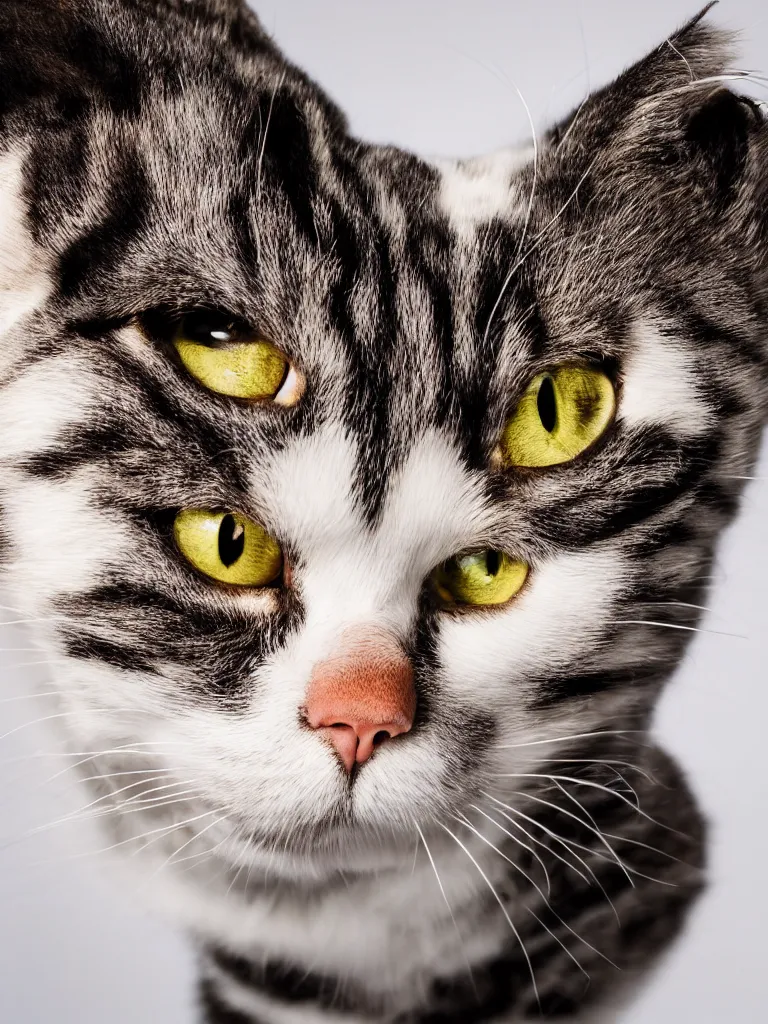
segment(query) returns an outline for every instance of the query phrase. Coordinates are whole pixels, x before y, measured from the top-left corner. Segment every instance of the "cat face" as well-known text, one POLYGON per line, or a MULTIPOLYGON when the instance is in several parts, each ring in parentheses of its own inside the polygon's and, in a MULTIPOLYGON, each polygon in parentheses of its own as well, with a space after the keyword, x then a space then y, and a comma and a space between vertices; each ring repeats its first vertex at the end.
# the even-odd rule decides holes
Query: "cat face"
POLYGON ((285 872, 380 867, 475 802, 525 787, 541 770, 544 739, 642 727, 691 630, 717 535, 734 511, 740 478, 749 473, 764 415, 765 185, 758 172, 768 144, 761 113, 714 81, 724 62, 719 36, 697 24, 630 71, 531 149, 442 165, 350 140, 341 117, 314 85, 281 58, 239 4, 149 5, 83 4, 83 21, 53 2, 44 25, 1 27, 15 71, 0 130, 1 491, 6 577, 52 655, 72 747, 88 755, 88 777, 112 775, 104 794, 127 838, 158 830, 176 853, 203 840, 219 857, 285 872), (151 17, 153 61, 145 59, 145 21, 151 17), (349 751, 339 726, 360 733, 349 751), (355 714, 371 727, 367 751, 355 714))

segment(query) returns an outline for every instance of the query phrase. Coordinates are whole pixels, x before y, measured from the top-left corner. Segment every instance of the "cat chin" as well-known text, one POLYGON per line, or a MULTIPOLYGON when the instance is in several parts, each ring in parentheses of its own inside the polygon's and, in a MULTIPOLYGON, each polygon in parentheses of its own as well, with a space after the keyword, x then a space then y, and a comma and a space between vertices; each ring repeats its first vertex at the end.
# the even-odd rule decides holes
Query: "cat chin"
POLYGON ((297 852, 259 848, 249 851, 247 858, 249 863, 243 874, 250 869, 252 880, 254 876, 261 878, 262 884, 289 885, 305 890, 321 885, 324 891, 335 884, 343 886, 364 878, 378 876, 383 872, 402 870, 405 859, 413 856, 413 841, 409 836, 407 844, 404 837, 399 846, 394 843, 387 847, 376 844, 372 838, 368 844, 339 841, 336 849, 331 848, 297 852))
POLYGON ((291 830, 289 834, 256 836, 252 831, 244 830, 227 844, 223 854, 235 870, 255 872, 265 879, 305 882, 310 878, 324 882, 343 871, 346 877, 372 875, 388 869, 402 868, 403 858, 414 854, 414 833, 392 829, 384 836, 380 831, 348 824, 323 823, 310 828, 291 830))

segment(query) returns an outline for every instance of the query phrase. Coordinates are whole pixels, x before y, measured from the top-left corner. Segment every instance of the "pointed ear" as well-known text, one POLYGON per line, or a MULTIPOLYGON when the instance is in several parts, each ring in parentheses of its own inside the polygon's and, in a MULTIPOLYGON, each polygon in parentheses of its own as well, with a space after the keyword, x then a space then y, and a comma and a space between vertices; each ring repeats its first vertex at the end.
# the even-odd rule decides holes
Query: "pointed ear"
POLYGON ((663 169, 683 168, 708 191, 714 206, 721 208, 734 200, 747 165, 751 143, 765 147, 764 119, 756 102, 728 90, 727 83, 742 76, 727 69, 734 52, 732 35, 712 26, 703 19, 715 4, 711 2, 700 14, 643 59, 620 75, 613 83, 591 95, 574 114, 552 130, 547 139, 560 164, 565 161, 584 172, 590 166, 613 177, 641 161, 663 169))
POLYGON ((203 23, 218 24, 225 28, 232 39, 264 48, 272 48, 271 41, 264 31, 254 11, 250 8, 245 0, 161 0, 160 6, 164 5, 203 23))
POLYGON ((576 110, 551 130, 547 139, 555 148, 566 148, 571 156, 576 156, 579 150, 594 153, 596 149, 608 143, 639 114, 650 105, 683 95, 682 103, 692 103, 691 90, 711 88, 715 79, 723 75, 734 50, 732 35, 705 22, 705 17, 718 0, 714 0, 695 17, 648 55, 622 73, 614 82, 590 95, 576 110))
POLYGON ((144 8, 149 20, 173 24, 179 18, 198 27, 201 31, 221 38, 241 49, 277 53, 277 48, 264 30, 256 14, 245 0, 100 0, 105 7, 123 5, 134 11, 144 8))

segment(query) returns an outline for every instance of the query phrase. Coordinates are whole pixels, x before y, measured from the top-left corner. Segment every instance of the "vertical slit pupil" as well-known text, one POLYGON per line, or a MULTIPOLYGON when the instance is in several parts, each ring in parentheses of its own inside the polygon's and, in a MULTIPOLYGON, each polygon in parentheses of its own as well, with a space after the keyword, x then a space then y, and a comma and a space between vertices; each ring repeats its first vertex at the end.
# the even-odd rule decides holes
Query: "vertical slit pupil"
POLYGON ((245 529, 235 518, 232 514, 226 514, 222 520, 219 531, 218 542, 219 556, 222 563, 228 568, 235 564, 243 554, 245 542, 245 529))
POLYGON ((501 557, 499 551, 486 551, 486 564, 487 574, 490 576, 494 576, 498 574, 501 563, 501 557))
POLYGON ((553 379, 548 375, 544 377, 540 386, 537 398, 537 407, 541 422, 544 429, 551 433, 555 428, 557 421, 557 407, 553 379))

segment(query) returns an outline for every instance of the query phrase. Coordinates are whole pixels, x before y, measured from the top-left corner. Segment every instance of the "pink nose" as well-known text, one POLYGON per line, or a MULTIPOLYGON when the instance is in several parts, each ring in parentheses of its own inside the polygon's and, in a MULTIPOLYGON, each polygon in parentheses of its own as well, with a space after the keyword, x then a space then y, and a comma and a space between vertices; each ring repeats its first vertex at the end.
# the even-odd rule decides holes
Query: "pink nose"
POLYGON ((315 666, 307 693, 305 711, 307 722, 331 744, 348 772, 371 757, 376 747, 388 739, 406 733, 412 728, 416 705, 412 666, 396 639, 390 633, 370 628, 350 630, 343 636, 339 647, 333 656, 315 666))

